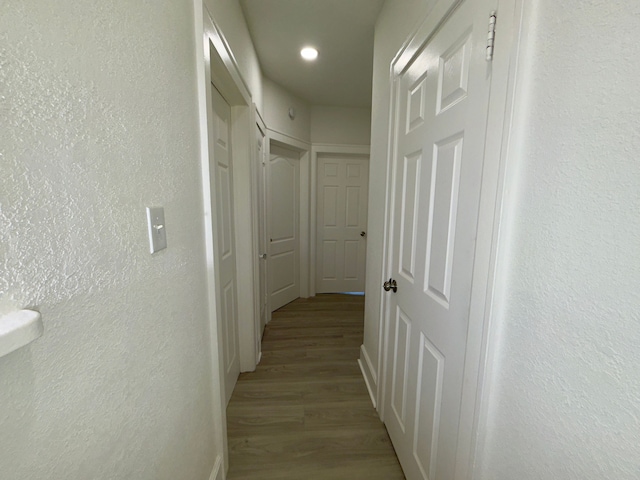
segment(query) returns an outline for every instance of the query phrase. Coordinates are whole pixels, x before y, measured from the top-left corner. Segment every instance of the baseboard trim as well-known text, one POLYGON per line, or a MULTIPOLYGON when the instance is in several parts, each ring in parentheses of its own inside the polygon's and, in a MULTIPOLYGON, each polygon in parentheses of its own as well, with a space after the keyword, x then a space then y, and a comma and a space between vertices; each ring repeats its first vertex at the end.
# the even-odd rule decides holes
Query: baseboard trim
POLYGON ((222 467, 222 456, 218 455, 215 463, 209 478, 209 480, 223 480, 222 470, 221 465, 222 467))
POLYGON ((374 408, 377 408, 377 400, 376 396, 377 384, 377 377, 365 348, 362 344, 360 350, 361 352, 359 360, 358 358, 358 363, 361 371, 374 408))

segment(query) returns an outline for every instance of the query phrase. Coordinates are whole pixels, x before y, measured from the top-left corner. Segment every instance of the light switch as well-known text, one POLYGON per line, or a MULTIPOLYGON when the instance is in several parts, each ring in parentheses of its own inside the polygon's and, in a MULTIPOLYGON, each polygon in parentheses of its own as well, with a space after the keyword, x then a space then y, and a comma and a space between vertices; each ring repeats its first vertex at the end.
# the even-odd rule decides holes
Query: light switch
POLYGON ((166 229, 164 215, 164 207, 147 207, 147 212, 148 228, 150 247, 150 253, 154 253, 167 247, 166 233, 166 229))

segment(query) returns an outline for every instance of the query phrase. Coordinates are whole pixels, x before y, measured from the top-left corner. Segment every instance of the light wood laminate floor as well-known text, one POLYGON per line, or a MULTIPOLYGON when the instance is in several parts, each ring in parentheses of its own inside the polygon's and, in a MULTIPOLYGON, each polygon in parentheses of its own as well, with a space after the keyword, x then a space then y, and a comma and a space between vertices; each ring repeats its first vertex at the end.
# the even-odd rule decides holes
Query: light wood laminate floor
POLYGON ((385 428, 373 408, 357 362, 363 335, 364 297, 344 295, 319 295, 314 298, 297 300, 275 312, 265 331, 262 348, 263 357, 255 372, 241 374, 227 409, 229 456, 230 469, 227 478, 231 480, 259 479, 266 480, 400 480, 405 478, 399 465, 385 428))

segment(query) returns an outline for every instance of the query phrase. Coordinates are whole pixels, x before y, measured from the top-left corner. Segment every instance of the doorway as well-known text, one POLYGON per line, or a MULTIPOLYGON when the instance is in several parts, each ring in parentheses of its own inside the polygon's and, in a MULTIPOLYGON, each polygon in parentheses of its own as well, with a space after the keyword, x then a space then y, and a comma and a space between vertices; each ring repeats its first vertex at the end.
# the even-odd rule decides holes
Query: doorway
POLYGON ((365 284, 366 242, 368 195, 369 157, 358 155, 330 154, 325 153, 317 156, 316 215, 316 273, 315 284, 317 293, 364 292, 365 284))
POLYGON ((270 303, 272 312, 300 297, 300 244, 299 227, 300 205, 300 156, 299 152, 281 145, 272 143, 267 164, 267 195, 269 247, 269 281, 270 303))
POLYGON ((216 218, 216 249, 218 264, 218 294, 221 316, 223 372, 225 389, 225 398, 228 403, 240 372, 238 321, 236 252, 233 189, 233 164, 231 146, 231 107, 214 85, 211 90, 212 96, 213 130, 214 137, 213 156, 210 160, 210 184, 216 186, 215 202, 216 218))

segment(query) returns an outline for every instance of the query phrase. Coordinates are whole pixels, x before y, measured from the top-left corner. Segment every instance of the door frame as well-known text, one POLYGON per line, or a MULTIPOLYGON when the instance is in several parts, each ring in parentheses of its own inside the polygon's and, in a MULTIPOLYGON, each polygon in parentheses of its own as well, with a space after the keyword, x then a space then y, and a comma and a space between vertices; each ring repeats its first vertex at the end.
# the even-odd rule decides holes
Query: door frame
MULTIPOLYGON (((310 207, 310 162, 311 144, 273 130, 267 127, 266 146, 265 158, 270 159, 272 143, 299 153, 299 203, 298 224, 299 246, 299 268, 300 298, 306 298, 310 296, 309 282, 310 260, 310 251, 309 247, 310 241, 309 211, 310 207)), ((269 312, 268 320, 271 321, 271 303, 269 294, 268 308, 269 312)), ((270 259, 267 260, 268 269, 270 259)), ((271 291, 270 285, 267 291, 271 291)), ((266 228, 268 235, 269 227, 266 228)))
MULTIPOLYGON (((523 18, 523 0, 494 0, 498 14, 490 93, 478 222, 473 271, 460 421, 455 473, 455 480, 468 480, 474 478, 474 464, 477 454, 479 439, 479 428, 488 414, 486 405, 489 392, 486 377, 491 368, 493 337, 491 317, 496 306, 493 302, 503 204, 505 199, 504 182, 508 165, 508 153, 516 87, 515 83, 523 18)), ((440 0, 413 34, 409 37, 392 62, 390 72, 390 100, 385 201, 382 275, 379 280, 381 286, 392 274, 392 234, 389 230, 393 213, 389 207, 393 188, 392 160, 395 155, 397 141, 395 133, 399 98, 399 78, 449 15, 463 0, 440 0)), ((388 296, 383 294, 380 299, 379 347, 378 364, 379 380, 376 387, 375 405, 383 422, 386 408, 384 390, 388 371, 390 314, 388 296)), ((487 26, 491 12, 487 11, 487 26)))
POLYGON ((215 194, 215 186, 210 184, 210 162, 213 150, 213 133, 212 88, 214 84, 231 107, 231 141, 234 176, 233 185, 236 262, 238 285, 238 298, 243 298, 243 302, 238 302, 238 323, 241 371, 254 370, 257 363, 256 338, 259 307, 257 300, 256 280, 258 268, 257 259, 257 196, 253 187, 257 183, 255 163, 256 149, 251 147, 258 115, 251 93, 241 74, 228 43, 202 0, 194 0, 194 9, 196 49, 198 120, 200 135, 200 154, 206 264, 208 315, 211 355, 211 379, 214 438, 216 449, 213 469, 210 476, 210 480, 222 480, 228 468, 228 451, 222 351, 221 344, 221 317, 218 289, 219 281, 216 262, 215 247, 216 239, 215 230, 217 211, 211 207, 215 194))
MULTIPOLYGON (((255 127, 261 131, 263 144, 262 147, 262 158, 258 157, 257 149, 255 150, 255 156, 251 163, 257 168, 254 177, 255 184, 253 190, 256 196, 255 209, 255 225, 254 246, 255 250, 259 256, 268 251, 269 246, 266 238, 268 226, 268 222, 266 205, 267 200, 266 185, 266 173, 264 169, 266 168, 266 160, 269 150, 269 142, 266 124, 259 112, 255 108, 255 118, 256 122, 255 127), (265 238, 262 239, 265 244, 264 252, 260 245, 260 229, 259 224, 261 215, 264 215, 265 229, 265 238), (258 183, 263 181, 263 187, 259 188, 258 183), (259 196, 260 191, 264 194, 264 198, 259 196)), ((262 334, 262 319, 260 310, 262 302, 260 295, 260 270, 258 264, 258 269, 256 273, 258 277, 255 283, 256 313, 256 337, 254 340, 256 351, 256 364, 259 364, 262 354, 261 348, 262 334)), ((267 292, 266 317, 265 325, 270 322, 271 316, 268 291, 269 265, 268 259, 265 259, 265 288, 267 292)))
POLYGON ((309 271, 309 296, 316 296, 316 259, 317 247, 316 243, 317 223, 317 171, 318 157, 324 154, 338 154, 348 156, 366 156, 370 158, 370 145, 351 145, 329 144, 313 144, 311 150, 310 181, 310 206, 309 217, 310 221, 309 256, 310 260, 309 271))

